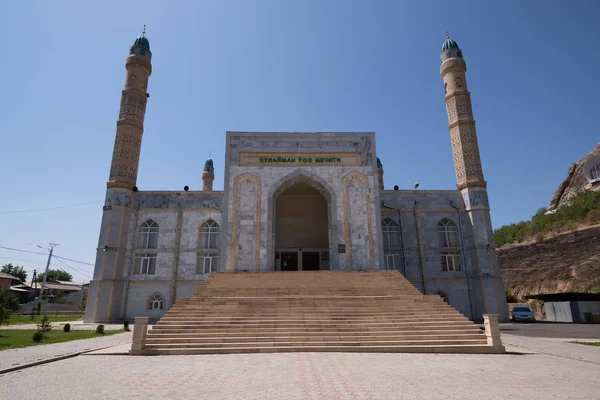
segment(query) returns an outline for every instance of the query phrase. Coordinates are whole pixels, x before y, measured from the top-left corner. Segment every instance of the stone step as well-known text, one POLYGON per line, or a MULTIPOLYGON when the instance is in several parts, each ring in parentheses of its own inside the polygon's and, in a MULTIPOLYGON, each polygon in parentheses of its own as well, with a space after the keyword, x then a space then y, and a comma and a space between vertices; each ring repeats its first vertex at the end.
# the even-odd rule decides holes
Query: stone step
POLYGON ((460 329, 413 330, 390 330, 370 331, 366 330, 360 331, 347 331, 343 332, 335 331, 318 330, 313 331, 307 330, 298 331, 284 330, 275 331, 271 330, 260 331, 256 330, 228 332, 219 331, 214 333, 200 332, 186 332, 184 329, 179 332, 173 332, 170 330, 158 331, 150 330, 147 337, 154 338, 192 338, 213 338, 254 337, 281 337, 279 336, 292 337, 298 336, 303 337, 311 336, 328 337, 338 337, 342 336, 346 337, 371 335, 376 336, 390 336, 407 337, 437 335, 478 335, 482 334, 479 329, 469 328, 460 329))
POLYGON ((209 348, 250 347, 254 346, 267 347, 289 347, 312 346, 342 346, 346 347, 353 346, 405 346, 428 345, 484 345, 488 342, 484 339, 473 339, 425 340, 371 340, 367 339, 350 341, 343 341, 311 342, 289 341, 268 342, 263 341, 259 342, 238 342, 216 343, 171 343, 147 344, 147 348, 151 349, 154 347, 163 349, 174 348, 198 348, 196 349, 209 348))
POLYGON ((421 331, 428 330, 432 331, 457 330, 466 330, 479 331, 478 327, 471 323, 466 323, 446 324, 437 322, 437 324, 417 324, 397 326, 388 326, 370 327, 366 326, 336 327, 304 327, 306 326, 292 328, 288 327, 276 327, 272 328, 266 327, 254 327, 240 326, 224 328, 203 327, 199 327, 183 325, 175 326, 177 325, 154 326, 149 332, 149 334, 159 333, 211 333, 227 335, 242 332, 288 332, 292 333, 297 332, 301 333, 310 332, 322 332, 337 333, 358 332, 405 331, 421 331))
POLYGON ((315 318, 315 316, 307 316, 303 319, 286 319, 282 318, 256 319, 246 319, 242 318, 229 320, 225 319, 216 320, 209 318, 196 318, 192 319, 183 317, 176 319, 161 319, 156 325, 163 325, 195 323, 200 323, 204 325, 217 324, 250 324, 265 323, 270 324, 274 323, 291 324, 308 324, 312 323, 317 324, 329 323, 338 325, 341 324, 385 324, 409 322, 422 322, 443 320, 444 321, 468 321, 467 318, 461 315, 425 315, 417 317, 415 316, 403 316, 391 318, 364 318, 360 319, 352 318, 341 318, 337 319, 329 318, 315 318))
POLYGON ((448 340, 455 341, 470 340, 487 341, 486 337, 481 334, 454 334, 450 335, 366 335, 310 336, 254 336, 218 337, 196 337, 192 338, 188 337, 149 337, 146 343, 159 345, 162 344, 175 344, 179 343, 190 344, 225 343, 234 343, 251 342, 255 343, 262 342, 326 342, 349 341, 406 341, 419 340, 423 341, 430 340, 448 340))
POLYGON ((212 273, 192 297, 180 300, 147 334, 144 354, 196 354, 295 351, 321 351, 488 352, 487 339, 476 325, 436 296, 422 294, 409 282, 396 271, 359 272, 341 271, 308 271, 297 273, 212 273))
POLYGON ((189 355, 212 354, 232 354, 255 353, 296 352, 369 352, 392 353, 452 353, 463 354, 502 353, 504 352, 496 348, 480 344, 462 345, 443 344, 431 345, 423 345, 379 346, 375 345, 353 346, 333 346, 329 344, 318 346, 311 344, 304 346, 276 347, 245 347, 241 346, 236 348, 204 348, 200 349, 180 348, 175 348, 165 349, 156 347, 145 349, 144 354, 153 355, 189 355))

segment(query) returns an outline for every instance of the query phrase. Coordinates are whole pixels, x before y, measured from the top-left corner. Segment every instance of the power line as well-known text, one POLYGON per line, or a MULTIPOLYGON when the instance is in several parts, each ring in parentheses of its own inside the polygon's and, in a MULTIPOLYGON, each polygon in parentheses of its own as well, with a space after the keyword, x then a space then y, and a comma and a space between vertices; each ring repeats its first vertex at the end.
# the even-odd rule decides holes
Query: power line
POLYGON ((81 206, 99 203, 103 202, 101 201, 94 201, 92 202, 75 204, 71 205, 54 207, 50 208, 40 209, 25 210, 11 211, 4 211, 0 212, 0 214, 11 214, 22 213, 37 212, 54 210, 68 208, 76 207, 81 206))
MULTIPOLYGON (((19 249, 9 247, 1 246, 0 245, 0 249, 4 249, 9 250, 34 254, 45 255, 48 253, 37 252, 19 249)), ((57 259, 61 259, 69 261, 87 265, 91 266, 95 266, 95 264, 90 263, 72 259, 65 257, 64 257, 53 255, 53 257, 57 259)))
POLYGON ((64 257, 54 255, 53 257, 58 259, 62 259, 65 260, 82 264, 91 266, 95 266, 95 264, 85 262, 72 259, 64 257))
POLYGON ((33 254, 46 255, 47 255, 47 253, 37 252, 25 250, 18 249, 2 246, 0 246, 0 249, 4 249, 9 250, 21 252, 33 254))
POLYGON ((92 279, 92 276, 91 276, 76 269, 70 266, 63 261, 59 259, 58 260, 59 262, 66 266, 66 267, 71 269, 91 279, 92 279))

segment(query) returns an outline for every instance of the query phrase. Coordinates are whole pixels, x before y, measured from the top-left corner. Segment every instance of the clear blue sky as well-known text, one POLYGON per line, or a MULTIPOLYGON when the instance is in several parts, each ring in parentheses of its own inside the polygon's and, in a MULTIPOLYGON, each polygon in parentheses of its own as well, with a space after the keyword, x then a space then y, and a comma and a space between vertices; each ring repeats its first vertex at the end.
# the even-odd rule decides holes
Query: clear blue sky
MULTIPOLYGON (((200 189, 202 165, 211 149, 216 165, 215 189, 222 189, 225 130, 274 131, 376 131, 378 153, 384 165, 386 187, 410 188, 418 180, 422 189, 455 189, 455 180, 439 64, 440 50, 446 29, 459 44, 466 60, 484 172, 488 184, 494 227, 531 217, 538 207, 547 206, 554 190, 565 177, 569 164, 585 156, 600 139, 598 123, 600 84, 597 70, 600 63, 600 1, 335 1, 317 0, 287 1, 142 1, 34 1, 4 2, 0 16, 2 44, 0 119, 2 173, 0 177, 0 245, 39 252, 35 244, 60 243, 57 254, 93 264, 125 70, 123 65, 129 49, 145 22, 154 58, 138 182, 139 189, 200 189), (5 213, 94 202, 89 205, 43 212, 5 213)), ((30 270, 44 268, 46 256, 0 250, 0 265, 11 261, 30 270)), ((79 274, 56 262, 52 265, 70 270, 79 282, 91 275, 94 267, 67 262, 84 274, 79 274)))

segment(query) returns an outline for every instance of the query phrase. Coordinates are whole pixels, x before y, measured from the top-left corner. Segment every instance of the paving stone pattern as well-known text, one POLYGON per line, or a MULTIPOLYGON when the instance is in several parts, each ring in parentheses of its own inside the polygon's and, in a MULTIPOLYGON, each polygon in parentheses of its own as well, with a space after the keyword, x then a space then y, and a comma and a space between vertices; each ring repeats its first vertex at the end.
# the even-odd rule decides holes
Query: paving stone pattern
MULTIPOLYGON (((11 349, 0 351, 0 371, 6 369, 47 359, 99 348, 110 346, 114 346, 131 342, 132 338, 132 332, 125 332, 123 333, 95 338, 78 340, 67 342, 34 346, 16 349, 11 349)), ((0 394, 0 399, 5 398, 0 394)))
POLYGON ((595 399, 600 397, 597 378, 600 374, 600 366, 584 362, 549 355, 531 354, 518 355, 390 354, 346 353, 276 353, 264 354, 133 357, 129 356, 81 356, 0 376, 0 398, 36 399, 43 398, 50 392, 54 398, 68 398, 105 399, 109 398, 180 399, 261 399, 371 399, 375 400, 398 399, 595 399))

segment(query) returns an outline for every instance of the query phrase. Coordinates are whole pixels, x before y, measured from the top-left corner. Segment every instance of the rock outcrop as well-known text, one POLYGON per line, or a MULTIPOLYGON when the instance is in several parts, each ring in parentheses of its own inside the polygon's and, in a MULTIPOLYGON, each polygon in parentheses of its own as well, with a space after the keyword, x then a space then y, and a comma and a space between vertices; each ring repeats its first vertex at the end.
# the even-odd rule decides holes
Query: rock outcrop
POLYGON ((567 177, 559 186, 555 192, 547 210, 550 211, 554 211, 561 206, 567 204, 578 194, 586 190, 600 190, 600 184, 590 185, 584 174, 584 168, 585 164, 589 158, 600 153, 600 143, 598 143, 592 152, 578 162, 570 165, 567 177))
POLYGON ((505 285, 512 293, 521 298, 526 295, 575 291, 587 292, 600 285, 600 225, 581 228, 541 240, 533 240, 527 243, 515 244, 502 246, 497 250, 499 270, 505 285))

